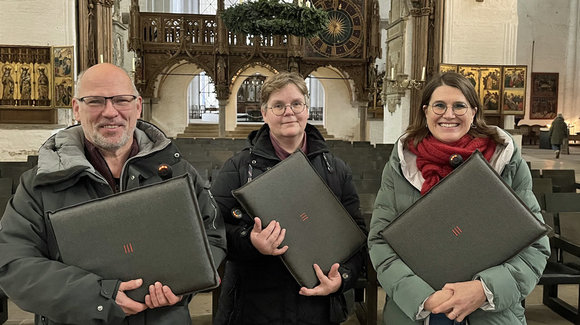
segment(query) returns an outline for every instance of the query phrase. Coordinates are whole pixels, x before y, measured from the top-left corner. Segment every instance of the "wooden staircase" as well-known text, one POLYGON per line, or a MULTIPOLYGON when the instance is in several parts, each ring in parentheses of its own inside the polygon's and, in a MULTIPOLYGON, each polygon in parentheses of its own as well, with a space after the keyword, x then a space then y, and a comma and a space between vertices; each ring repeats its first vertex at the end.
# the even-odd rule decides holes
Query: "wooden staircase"
MULTIPOLYGON (((192 123, 187 126, 183 133, 177 135, 177 138, 219 138, 219 124, 199 123, 192 123)), ((263 124, 238 124, 235 130, 231 131, 226 131, 226 135, 225 138, 246 138, 251 131, 259 129, 263 124)), ((325 139, 334 139, 334 135, 329 135, 326 129, 321 125, 314 125, 316 127, 325 139)))

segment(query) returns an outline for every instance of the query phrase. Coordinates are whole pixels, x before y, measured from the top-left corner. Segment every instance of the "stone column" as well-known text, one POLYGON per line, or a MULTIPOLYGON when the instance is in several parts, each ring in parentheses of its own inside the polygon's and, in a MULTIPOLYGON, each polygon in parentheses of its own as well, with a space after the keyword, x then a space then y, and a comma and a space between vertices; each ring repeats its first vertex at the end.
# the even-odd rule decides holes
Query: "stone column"
POLYGON ((219 109, 219 137, 221 138, 225 137, 226 133, 225 125, 226 111, 226 107, 228 100, 226 99, 218 99, 219 109))
MULTIPOLYGON (((421 80, 423 68, 427 69, 427 58, 429 34, 429 16, 432 12, 432 8, 428 6, 410 9, 410 13, 413 17, 413 31, 412 54, 413 59, 411 63, 411 72, 408 79, 421 80)), ((411 113, 410 117, 413 118, 416 113, 420 111, 415 108, 420 106, 421 96, 421 90, 413 88, 412 87, 410 101, 411 113)), ((420 5, 426 5, 424 4, 417 3, 420 5)))
POLYGON ((367 112, 368 102, 358 101, 357 104, 359 112, 360 130, 359 137, 360 137, 359 141, 367 141, 367 112))
POLYGON ((104 62, 112 62, 113 57, 112 42, 112 7, 115 0, 79 0, 78 12, 79 30, 78 38, 79 62, 79 71, 84 70, 91 66, 100 62, 101 54, 104 62))

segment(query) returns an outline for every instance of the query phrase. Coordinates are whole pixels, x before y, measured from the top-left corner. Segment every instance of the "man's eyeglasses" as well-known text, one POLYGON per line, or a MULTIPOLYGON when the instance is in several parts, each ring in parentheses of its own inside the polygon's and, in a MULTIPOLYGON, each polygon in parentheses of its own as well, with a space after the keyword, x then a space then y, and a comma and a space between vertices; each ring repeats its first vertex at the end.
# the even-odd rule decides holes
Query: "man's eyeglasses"
POLYGON ((303 112, 307 105, 305 103, 299 102, 294 102, 290 104, 276 104, 268 108, 272 110, 272 111, 275 115, 280 116, 284 115, 285 112, 287 107, 290 107, 294 114, 299 114, 303 112))
MULTIPOLYGON (((467 112, 470 107, 468 104, 462 102, 458 102, 451 105, 454 115, 458 116, 462 116, 463 115, 467 112)), ((442 102, 439 102, 429 105, 432 109, 433 112, 437 115, 444 115, 447 110, 449 106, 446 104, 442 102)))
POLYGON ((118 95, 109 97, 103 96, 86 96, 77 99, 86 104, 89 108, 94 109, 103 109, 106 105, 106 100, 111 100, 112 105, 119 110, 127 110, 133 107, 131 103, 138 97, 134 95, 118 95))

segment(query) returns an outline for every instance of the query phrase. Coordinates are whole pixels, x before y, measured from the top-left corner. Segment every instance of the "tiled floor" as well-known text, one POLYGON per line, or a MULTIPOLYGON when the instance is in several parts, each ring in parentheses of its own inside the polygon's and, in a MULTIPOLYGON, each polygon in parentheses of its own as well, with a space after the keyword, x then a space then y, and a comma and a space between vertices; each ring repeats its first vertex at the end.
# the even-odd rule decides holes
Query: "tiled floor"
MULTIPOLYGON (((562 154, 559 159, 555 159, 554 151, 529 147, 523 148, 523 155, 525 159, 531 163, 532 168, 537 169, 576 169, 576 179, 580 181, 580 146, 570 146, 570 155, 562 154)), ((531 294, 526 301, 526 313, 529 325, 536 325, 543 324, 558 325, 571 324, 550 310, 541 303, 542 290, 542 286, 538 286, 531 294)), ((201 294, 196 296, 190 305, 190 309, 195 325, 207 325, 211 324, 211 294, 201 294)), ((29 324, 33 324, 33 315, 23 311, 9 301, 8 312, 9 310, 9 318, 5 325, 29 324)), ((560 297, 569 303, 577 307, 578 297, 578 286, 572 285, 567 286, 562 286, 560 290, 560 297)), ((382 308, 384 301, 384 292, 379 288, 379 310, 377 311, 380 319, 382 308)), ((343 324, 354 325, 359 324, 354 316, 343 324)))

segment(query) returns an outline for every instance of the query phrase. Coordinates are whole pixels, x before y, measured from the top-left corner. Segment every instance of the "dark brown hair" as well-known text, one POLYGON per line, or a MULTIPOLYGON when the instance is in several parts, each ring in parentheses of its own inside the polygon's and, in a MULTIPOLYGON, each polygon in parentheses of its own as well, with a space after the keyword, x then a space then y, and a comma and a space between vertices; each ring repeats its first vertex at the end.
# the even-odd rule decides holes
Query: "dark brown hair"
POLYGON ((495 129, 487 125, 484 119, 482 107, 481 103, 472 83, 461 74, 453 72, 446 72, 435 76, 427 82, 423 89, 421 101, 421 105, 417 107, 418 111, 412 112, 413 118, 406 131, 408 141, 412 139, 415 146, 425 138, 430 132, 427 126, 426 116, 423 107, 428 105, 432 95, 436 88, 444 85, 456 88, 460 90, 466 98, 469 104, 473 108, 477 108, 473 122, 473 127, 467 133, 474 137, 488 137, 498 144, 502 144, 503 141, 497 133, 495 129))

